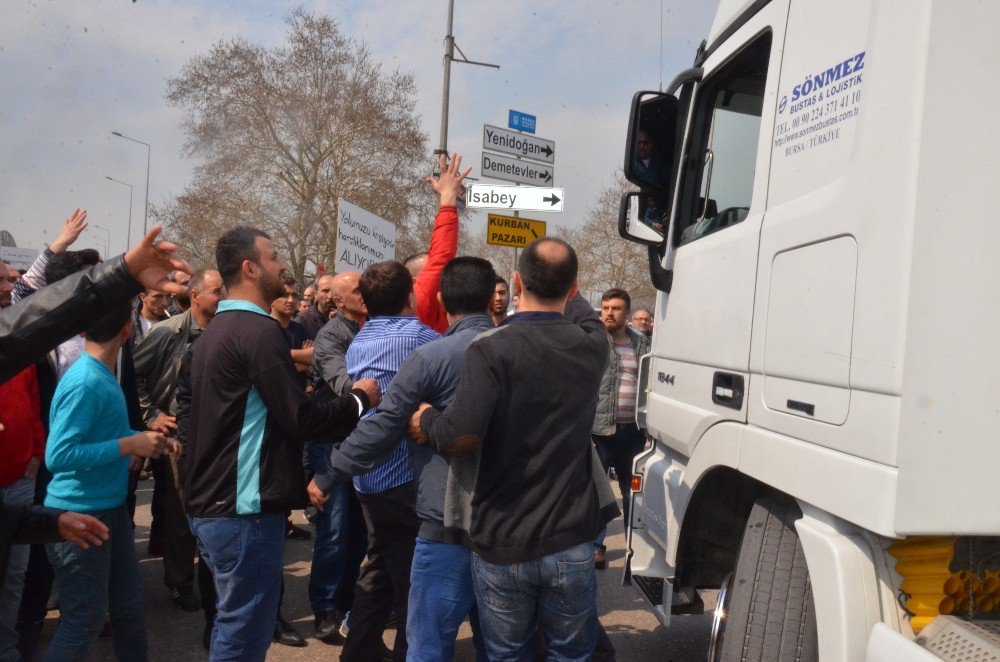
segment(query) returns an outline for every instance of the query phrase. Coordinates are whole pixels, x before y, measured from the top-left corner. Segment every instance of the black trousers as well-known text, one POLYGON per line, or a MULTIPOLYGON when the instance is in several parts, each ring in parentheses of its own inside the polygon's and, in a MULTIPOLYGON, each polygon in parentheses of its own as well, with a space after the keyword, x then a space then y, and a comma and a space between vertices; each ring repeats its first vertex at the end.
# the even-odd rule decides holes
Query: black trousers
POLYGON ((175 479, 175 473, 170 461, 166 458, 155 461, 162 464, 156 485, 162 489, 162 526, 164 582, 169 589, 180 588, 191 588, 195 580, 195 571, 196 539, 192 533, 175 479))
POLYGON ((415 511, 415 483, 410 483, 376 494, 358 494, 368 533, 367 557, 361 568, 349 621, 349 632, 340 659, 346 662, 366 662, 379 659, 382 645, 382 632, 390 612, 394 611, 398 621, 393 651, 393 660, 402 661, 406 660, 406 620, 410 573, 419 521, 415 511))
POLYGON ((165 496, 167 488, 167 484, 172 482, 172 474, 169 467, 169 463, 166 458, 150 459, 149 462, 154 482, 151 509, 150 540, 162 539, 165 534, 165 496))
POLYGON ((626 529, 629 522, 629 499, 632 475, 632 467, 635 456, 644 450, 645 444, 645 434, 634 424, 617 424, 615 434, 608 436, 593 435, 593 440, 605 471, 614 467, 622 497, 622 509, 626 529))

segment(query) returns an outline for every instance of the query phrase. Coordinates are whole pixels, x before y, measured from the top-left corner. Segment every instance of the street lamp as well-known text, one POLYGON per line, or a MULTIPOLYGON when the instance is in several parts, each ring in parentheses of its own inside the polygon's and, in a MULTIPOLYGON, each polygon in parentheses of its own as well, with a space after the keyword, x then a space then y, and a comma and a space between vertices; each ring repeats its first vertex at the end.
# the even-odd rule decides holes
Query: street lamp
POLYGON ((109 176, 105 176, 106 179, 129 187, 130 191, 129 214, 126 247, 126 252, 131 244, 131 234, 133 195, 133 185, 127 183, 113 178, 109 176))
POLYGON ((95 224, 94 227, 98 229, 104 230, 107 234, 105 245, 105 250, 104 259, 108 259, 110 256, 110 238, 111 234, 110 230, 104 227, 95 224))
POLYGON ((149 144, 145 142, 126 136, 117 131, 113 131, 112 135, 134 142, 144 145, 147 149, 147 169, 146 176, 145 197, 144 216, 143 237, 147 232, 148 204, 149 184, 150 164, 151 148, 149 144))

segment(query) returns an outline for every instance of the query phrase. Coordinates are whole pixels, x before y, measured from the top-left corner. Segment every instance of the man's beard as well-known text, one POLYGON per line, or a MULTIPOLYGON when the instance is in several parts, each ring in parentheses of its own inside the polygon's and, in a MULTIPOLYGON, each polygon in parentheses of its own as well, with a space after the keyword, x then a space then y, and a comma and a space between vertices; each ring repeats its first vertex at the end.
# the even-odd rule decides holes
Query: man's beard
POLYGON ((263 270, 260 282, 260 287, 266 300, 271 301, 283 297, 285 293, 283 280, 279 276, 275 276, 263 270))

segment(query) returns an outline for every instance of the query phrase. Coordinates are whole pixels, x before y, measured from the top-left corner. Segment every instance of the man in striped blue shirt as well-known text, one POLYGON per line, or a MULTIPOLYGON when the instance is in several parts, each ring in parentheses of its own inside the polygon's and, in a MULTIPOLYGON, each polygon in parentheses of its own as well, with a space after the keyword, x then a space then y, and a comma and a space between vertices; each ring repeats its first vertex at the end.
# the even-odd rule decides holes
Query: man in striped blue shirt
MULTIPOLYGON (((393 652, 394 660, 406 660, 406 618, 410 571, 419 521, 415 510, 416 490, 409 449, 404 436, 399 442, 385 463, 368 473, 354 479, 368 530, 367 558, 357 582, 355 599, 351 609, 348 636, 340 659, 346 662, 380 659, 382 645, 382 630, 391 610, 395 612, 398 622, 393 652)), ((352 381, 372 377, 385 391, 410 351, 441 336, 417 320, 412 278, 408 270, 399 263, 390 261, 372 265, 361 276, 359 287, 370 317, 353 341, 346 354, 346 365, 352 381)))

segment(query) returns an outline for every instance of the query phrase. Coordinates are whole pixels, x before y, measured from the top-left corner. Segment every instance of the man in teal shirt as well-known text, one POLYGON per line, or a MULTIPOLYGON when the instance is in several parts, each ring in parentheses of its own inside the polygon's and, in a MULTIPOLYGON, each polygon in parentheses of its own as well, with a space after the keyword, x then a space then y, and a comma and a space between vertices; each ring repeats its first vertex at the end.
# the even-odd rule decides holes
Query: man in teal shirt
POLYGON ((61 621, 46 655, 46 660, 84 659, 109 614, 111 620, 115 654, 118 659, 145 660, 147 651, 142 584, 135 552, 132 526, 125 503, 129 458, 133 455, 156 458, 176 448, 176 442, 170 442, 159 432, 136 432, 130 428, 123 393, 114 374, 121 346, 129 339, 131 330, 131 305, 127 300, 85 330, 86 353, 68 370, 59 384, 53 399, 46 463, 53 475, 44 505, 87 513, 99 519, 111 531, 107 544, 82 549, 68 542, 50 544, 47 549, 60 589, 61 621))

